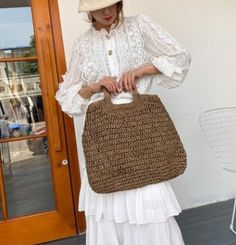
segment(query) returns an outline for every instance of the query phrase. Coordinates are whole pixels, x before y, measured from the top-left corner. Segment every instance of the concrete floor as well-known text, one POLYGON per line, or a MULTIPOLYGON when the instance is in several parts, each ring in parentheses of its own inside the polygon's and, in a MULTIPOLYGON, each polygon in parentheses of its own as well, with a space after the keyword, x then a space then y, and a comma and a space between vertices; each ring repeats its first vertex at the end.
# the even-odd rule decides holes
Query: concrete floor
MULTIPOLYGON (((24 159, 19 159, 17 156, 12 167, 12 174, 9 173, 7 168, 4 169, 7 199, 8 203, 9 215, 11 217, 16 217, 20 215, 32 214, 39 211, 55 210, 53 187, 52 189, 52 179, 50 165, 48 157, 46 154, 32 155, 30 157, 24 156, 24 159)), ((188 210, 184 210, 176 219, 182 232, 186 245, 236 245, 236 236, 229 230, 229 226, 231 219, 233 204, 233 199, 225 202, 222 202, 188 210)), ((44 244, 59 245, 85 245, 85 235, 82 235, 65 239, 46 243, 44 244)), ((2 218, 1 211, 1 205, 0 208, 0 219, 2 218)))
MULTIPOLYGON (((202 207, 186 210, 181 213, 176 219, 179 225, 182 232, 185 243, 185 245, 236 245, 236 236, 229 230, 229 226, 231 219, 233 204, 233 200, 229 200, 229 201, 208 205, 202 207)), ((54 245, 85 245, 85 234, 80 236, 47 243, 43 244, 54 245)))

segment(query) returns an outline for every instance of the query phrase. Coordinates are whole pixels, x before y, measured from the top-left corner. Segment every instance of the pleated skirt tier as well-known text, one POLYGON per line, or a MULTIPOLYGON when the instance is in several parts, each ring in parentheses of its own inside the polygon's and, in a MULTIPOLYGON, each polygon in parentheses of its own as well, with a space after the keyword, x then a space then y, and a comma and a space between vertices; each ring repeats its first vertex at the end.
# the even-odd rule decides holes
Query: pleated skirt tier
POLYGON ((89 185, 87 176, 86 169, 82 169, 82 176, 81 189, 79 197, 79 204, 78 211, 85 211, 87 229, 86 236, 86 245, 184 245, 184 243, 180 229, 174 217, 180 213, 181 209, 171 186, 169 182, 165 182, 154 184, 139 188, 107 194, 99 194, 93 191, 89 185))

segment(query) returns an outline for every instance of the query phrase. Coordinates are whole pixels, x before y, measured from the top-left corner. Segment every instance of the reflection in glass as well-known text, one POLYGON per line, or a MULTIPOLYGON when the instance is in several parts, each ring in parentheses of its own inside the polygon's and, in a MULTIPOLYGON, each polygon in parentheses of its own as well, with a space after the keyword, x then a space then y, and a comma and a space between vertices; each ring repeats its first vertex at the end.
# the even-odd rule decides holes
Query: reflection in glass
POLYGON ((30 42, 28 47, 8 48, 2 49, 0 51, 0 58, 12 58, 25 57, 29 57, 36 56, 35 44, 34 37, 35 36, 31 36, 30 39, 32 39, 32 43, 31 44, 30 42))
POLYGON ((9 80, 10 83, 12 79, 21 78, 32 76, 38 74, 38 63, 35 61, 22 61, 20 62, 1 62, 0 65, 0 79, 3 80, 9 80))
POLYGON ((31 8, 29 7, 7 8, 0 8, 0 31, 1 35, 0 42, 0 58, 7 58, 22 57, 35 56, 35 45, 33 27, 32 21, 31 8))
POLYGON ((48 146, 46 137, 32 139, 0 144, 2 151, 2 160, 4 176, 8 213, 9 218, 17 217, 45 211, 55 210, 54 196, 52 180, 52 176, 49 157, 48 154, 48 146), (4 163, 4 156, 9 161, 4 163))
POLYGON ((38 73, 38 62, 5 62, 0 64, 0 138, 16 137, 29 135, 31 134, 38 133, 39 128, 45 127, 44 118, 44 114, 43 105, 40 86, 40 81, 38 73))

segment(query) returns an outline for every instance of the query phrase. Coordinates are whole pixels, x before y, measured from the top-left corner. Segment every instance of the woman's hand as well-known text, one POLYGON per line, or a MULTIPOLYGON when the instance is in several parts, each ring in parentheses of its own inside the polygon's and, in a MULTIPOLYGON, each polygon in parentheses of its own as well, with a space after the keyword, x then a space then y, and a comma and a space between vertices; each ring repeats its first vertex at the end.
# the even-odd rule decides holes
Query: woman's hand
POLYGON ((140 78, 144 75, 142 67, 137 69, 124 73, 122 77, 120 78, 119 83, 119 87, 123 90, 127 91, 131 91, 135 89, 136 89, 136 80, 140 78))
POLYGON ((106 76, 99 80, 98 82, 91 85, 92 86, 91 90, 95 93, 100 92, 102 92, 104 86, 110 93, 114 93, 115 94, 120 92, 123 91, 119 88, 118 83, 115 79, 116 79, 116 77, 106 76))
POLYGON ((123 74, 123 75, 119 81, 119 86, 122 90, 131 91, 136 88, 136 80, 143 77, 145 75, 151 75, 158 74, 162 73, 153 65, 151 64, 147 64, 143 66, 132 71, 127 72, 123 74))

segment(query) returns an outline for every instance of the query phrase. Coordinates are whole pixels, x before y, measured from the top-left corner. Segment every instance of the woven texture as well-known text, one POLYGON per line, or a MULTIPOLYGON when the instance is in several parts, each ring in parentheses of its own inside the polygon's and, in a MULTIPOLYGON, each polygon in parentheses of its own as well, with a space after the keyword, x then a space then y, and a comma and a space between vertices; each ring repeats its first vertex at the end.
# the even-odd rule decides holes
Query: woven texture
POLYGON ((186 154, 181 141, 173 123, 167 111, 157 95, 139 94, 135 92, 133 102, 124 104, 113 104, 107 94, 104 99, 90 104, 87 109, 82 139, 89 183, 92 189, 98 193, 108 193, 136 188, 168 180, 173 178, 183 173, 186 168, 186 154))

